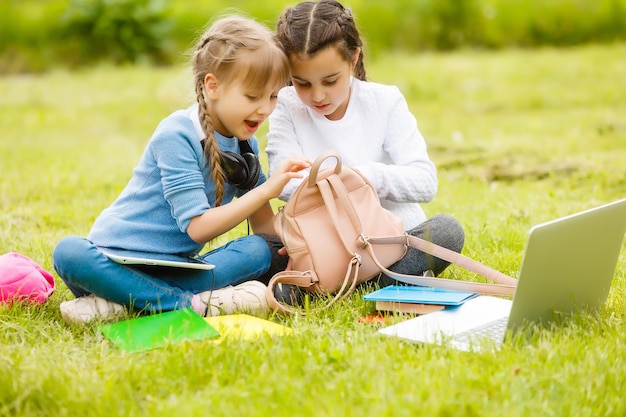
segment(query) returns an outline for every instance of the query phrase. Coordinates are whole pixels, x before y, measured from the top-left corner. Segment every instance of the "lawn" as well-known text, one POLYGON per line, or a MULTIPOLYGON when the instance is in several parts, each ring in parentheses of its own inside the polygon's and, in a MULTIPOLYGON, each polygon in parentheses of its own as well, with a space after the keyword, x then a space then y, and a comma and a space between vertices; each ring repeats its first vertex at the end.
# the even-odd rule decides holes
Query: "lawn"
MULTIPOLYGON (((358 323, 358 318, 372 311, 374 306, 361 300, 362 291, 328 311, 315 315, 266 318, 294 328, 294 336, 262 337, 252 341, 230 340, 186 343, 132 355, 118 350, 104 338, 96 325, 69 327, 60 317, 58 305, 72 296, 57 276, 57 290, 44 306, 0 307, 0 416, 146 416, 150 415, 307 416, 483 416, 593 416, 626 414, 623 392, 626 388, 625 338, 626 245, 622 251, 607 305, 597 314, 577 314, 570 322, 535 331, 530 339, 516 339, 499 352, 465 353, 446 347, 416 345, 378 336, 375 326, 358 323)), ((467 51, 444 54, 386 54, 367 64, 371 80, 398 85, 404 92, 439 170, 440 188, 437 197, 424 207, 428 214, 449 213, 466 227, 465 254, 516 277, 529 228, 533 225, 622 198, 626 196, 626 44, 565 49, 509 50, 499 52, 467 51)), ((69 234, 85 235, 97 215, 121 191, 159 119, 194 100, 188 68, 98 67, 81 71, 2 77, 0 83, 0 253, 19 251, 52 272, 51 253, 56 241, 69 234)), ((451 267, 443 275, 461 279, 479 279, 461 268, 451 267)), ((245 233, 244 226, 219 241, 245 233)), ((267 124, 258 136, 264 144, 267 124)))

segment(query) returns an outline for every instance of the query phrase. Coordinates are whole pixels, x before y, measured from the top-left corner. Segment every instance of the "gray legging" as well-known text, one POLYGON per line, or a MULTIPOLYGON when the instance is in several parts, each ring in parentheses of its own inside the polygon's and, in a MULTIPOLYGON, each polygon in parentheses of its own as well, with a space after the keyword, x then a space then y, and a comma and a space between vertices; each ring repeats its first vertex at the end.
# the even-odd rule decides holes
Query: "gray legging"
MULTIPOLYGON (((408 231, 408 234, 418 237, 459 253, 461 252, 464 242, 464 232, 462 227, 456 219, 448 215, 436 215, 408 231)), ((427 254, 410 246, 405 256, 394 264, 389 267, 391 271, 404 274, 415 275, 423 275, 425 271, 431 270, 436 277, 448 266, 448 262, 427 254)), ((289 257, 278 255, 278 250, 284 246, 277 236, 259 235, 265 239, 269 246, 272 254, 272 262, 270 268, 259 280, 267 284, 275 273, 285 270, 289 257)), ((378 283, 380 287, 396 284, 398 282, 382 273, 378 278, 372 280, 378 283)))
MULTIPOLYGON (((412 235, 459 253, 461 252, 464 244, 464 232, 462 227, 457 220, 448 215, 436 215, 408 231, 408 234, 412 235)), ((409 247, 405 256, 387 269, 394 272, 411 275, 423 275, 426 271, 431 270, 436 277, 447 268, 449 262, 425 253, 412 247, 409 247)), ((383 274, 378 279, 379 286, 382 287, 398 283, 397 281, 383 274)))

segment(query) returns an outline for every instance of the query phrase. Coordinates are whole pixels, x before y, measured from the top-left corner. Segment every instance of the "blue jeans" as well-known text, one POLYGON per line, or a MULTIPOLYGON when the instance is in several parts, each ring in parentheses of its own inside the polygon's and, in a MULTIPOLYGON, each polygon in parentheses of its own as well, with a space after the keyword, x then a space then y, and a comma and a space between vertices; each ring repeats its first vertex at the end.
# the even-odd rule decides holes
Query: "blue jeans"
POLYGON ((212 270, 200 270, 150 266, 130 266, 117 264, 109 259, 88 239, 75 236, 66 237, 59 242, 52 253, 55 270, 73 294, 77 297, 92 294, 136 310, 151 312, 166 311, 190 307, 192 296, 197 293, 220 288, 259 278, 269 269, 271 259, 270 250, 264 239, 255 235, 249 235, 232 241, 221 247, 202 255, 201 258, 217 266, 212 270))

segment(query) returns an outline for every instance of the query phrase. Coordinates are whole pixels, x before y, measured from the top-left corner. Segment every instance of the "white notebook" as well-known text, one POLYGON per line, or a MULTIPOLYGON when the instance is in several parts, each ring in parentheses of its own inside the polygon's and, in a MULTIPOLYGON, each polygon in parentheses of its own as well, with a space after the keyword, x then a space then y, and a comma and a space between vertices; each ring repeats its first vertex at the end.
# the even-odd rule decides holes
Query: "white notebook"
POLYGON ((189 269, 208 270, 214 269, 215 265, 193 258, 187 258, 179 256, 166 254, 138 252, 127 252, 119 250, 113 250, 106 248, 100 248, 101 252, 110 259, 117 263, 129 265, 160 266, 164 267, 189 269))

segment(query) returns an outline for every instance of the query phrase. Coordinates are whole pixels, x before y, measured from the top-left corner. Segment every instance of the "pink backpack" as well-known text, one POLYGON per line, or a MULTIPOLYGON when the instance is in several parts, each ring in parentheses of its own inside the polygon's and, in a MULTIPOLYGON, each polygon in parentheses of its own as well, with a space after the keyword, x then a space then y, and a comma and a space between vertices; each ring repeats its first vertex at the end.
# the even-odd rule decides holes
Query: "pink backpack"
POLYGON ((44 269, 31 259, 16 252, 12 252, 0 256, 0 302, 9 301, 7 302, 29 300, 38 304, 44 303, 53 292, 55 288, 55 284, 53 275, 44 269))

